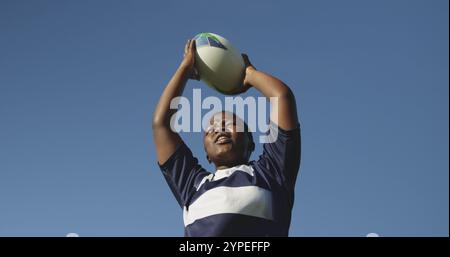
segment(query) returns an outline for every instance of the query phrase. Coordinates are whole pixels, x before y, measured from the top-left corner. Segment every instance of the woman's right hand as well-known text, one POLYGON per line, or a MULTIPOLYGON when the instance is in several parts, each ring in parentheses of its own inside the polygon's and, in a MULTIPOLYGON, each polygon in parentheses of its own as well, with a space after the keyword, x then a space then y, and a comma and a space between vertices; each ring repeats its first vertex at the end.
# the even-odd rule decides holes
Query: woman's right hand
POLYGON ((195 67, 195 55, 196 49, 195 40, 191 39, 189 39, 186 44, 185 46, 184 53, 184 57, 182 62, 180 66, 186 69, 187 74, 190 79, 198 80, 200 79, 199 74, 196 68, 195 67))

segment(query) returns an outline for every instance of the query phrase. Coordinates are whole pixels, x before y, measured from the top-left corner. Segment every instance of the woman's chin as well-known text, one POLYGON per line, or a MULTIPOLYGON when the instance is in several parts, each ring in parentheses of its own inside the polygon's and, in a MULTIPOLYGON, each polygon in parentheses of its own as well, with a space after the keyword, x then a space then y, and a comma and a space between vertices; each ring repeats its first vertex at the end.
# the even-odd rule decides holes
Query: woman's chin
POLYGON ((232 144, 220 144, 222 145, 217 145, 217 149, 216 150, 217 156, 227 156, 231 153, 233 149, 232 144))

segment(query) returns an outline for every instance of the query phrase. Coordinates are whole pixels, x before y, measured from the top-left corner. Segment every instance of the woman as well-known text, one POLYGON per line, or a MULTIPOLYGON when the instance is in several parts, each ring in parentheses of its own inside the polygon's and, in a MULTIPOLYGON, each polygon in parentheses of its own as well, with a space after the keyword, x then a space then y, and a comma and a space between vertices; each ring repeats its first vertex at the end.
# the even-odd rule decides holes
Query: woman
POLYGON ((162 94, 153 116, 153 134, 157 152, 158 163, 169 186, 183 210, 185 236, 288 236, 294 197, 294 188, 300 162, 300 129, 298 121, 295 98, 290 88, 277 78, 257 70, 250 62, 247 55, 242 54, 246 65, 243 87, 234 94, 246 92, 251 86, 268 98, 277 97, 279 103, 272 106, 270 130, 277 137, 264 144, 263 152, 257 161, 248 161, 254 148, 253 138, 246 125, 236 115, 225 112, 215 113, 204 135, 204 146, 207 160, 215 165, 216 173, 210 173, 200 166, 197 160, 178 134, 170 128, 170 118, 177 111, 169 108, 171 100, 181 95, 188 79, 198 79, 198 74, 195 68, 195 40, 187 40, 183 60, 162 94))

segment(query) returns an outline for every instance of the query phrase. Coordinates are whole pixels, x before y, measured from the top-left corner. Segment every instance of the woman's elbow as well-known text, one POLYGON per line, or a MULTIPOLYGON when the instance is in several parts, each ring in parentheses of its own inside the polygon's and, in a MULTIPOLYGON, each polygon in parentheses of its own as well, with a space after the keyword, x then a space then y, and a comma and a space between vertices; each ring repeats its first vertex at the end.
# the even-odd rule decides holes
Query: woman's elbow
POLYGON ((292 91, 288 86, 283 83, 283 86, 279 87, 276 93, 276 97, 283 99, 291 100, 295 101, 295 97, 292 91))
POLYGON ((152 117, 152 128, 154 128, 152 129, 159 128, 165 125, 165 118, 161 115, 155 112, 152 117))

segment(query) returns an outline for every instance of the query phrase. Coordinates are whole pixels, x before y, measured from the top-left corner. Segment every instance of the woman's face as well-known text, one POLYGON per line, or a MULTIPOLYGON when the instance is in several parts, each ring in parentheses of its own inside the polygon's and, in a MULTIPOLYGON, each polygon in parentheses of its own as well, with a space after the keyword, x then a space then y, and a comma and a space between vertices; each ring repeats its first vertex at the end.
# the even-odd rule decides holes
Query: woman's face
POLYGON ((214 114, 210 121, 210 124, 207 128, 204 135, 204 145, 208 160, 212 162, 217 166, 233 166, 248 161, 249 139, 244 130, 244 123, 232 113, 224 112, 214 114))

